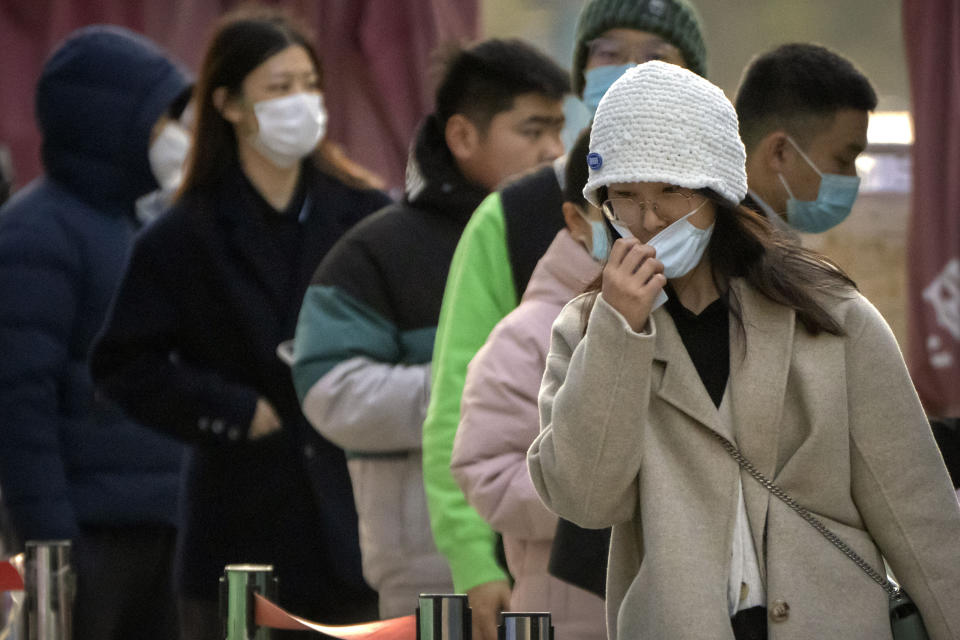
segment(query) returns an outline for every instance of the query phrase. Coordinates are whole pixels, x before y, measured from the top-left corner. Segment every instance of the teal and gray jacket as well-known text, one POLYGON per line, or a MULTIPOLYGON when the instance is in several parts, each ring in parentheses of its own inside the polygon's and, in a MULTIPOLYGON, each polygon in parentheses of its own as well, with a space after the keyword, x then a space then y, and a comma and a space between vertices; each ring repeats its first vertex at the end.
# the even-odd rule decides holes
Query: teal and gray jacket
POLYGON ((422 125, 407 169, 407 190, 403 202, 393 204, 361 222, 338 242, 319 267, 306 294, 296 331, 293 376, 304 412, 321 434, 347 451, 358 509, 365 577, 380 592, 382 609, 390 590, 409 589, 416 599, 416 587, 438 587, 441 579, 450 585, 449 569, 431 541, 421 470, 421 430, 429 400, 430 364, 443 293, 452 256, 467 220, 487 193, 464 180, 446 146, 438 123, 432 115, 422 125))

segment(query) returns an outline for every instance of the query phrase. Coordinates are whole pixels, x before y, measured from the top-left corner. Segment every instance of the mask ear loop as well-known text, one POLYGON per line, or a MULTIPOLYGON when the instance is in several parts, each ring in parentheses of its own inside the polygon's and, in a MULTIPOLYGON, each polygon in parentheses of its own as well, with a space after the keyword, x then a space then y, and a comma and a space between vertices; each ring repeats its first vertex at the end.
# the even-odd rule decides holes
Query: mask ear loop
MULTIPOLYGON (((698 206, 678 220, 676 222, 684 221, 698 212, 706 203, 707 199, 705 198, 698 206)), ((672 223, 671 226, 676 223, 672 223)))
MULTIPOLYGON (((592 230, 592 222, 584 211, 582 211, 579 205, 574 205, 578 214, 581 218, 584 221, 591 225, 591 232, 592 230)), ((593 238, 591 234, 590 241, 590 246, 586 248, 592 252, 593 238)), ((586 244, 583 241, 576 238, 573 238, 582 244, 586 244)))
POLYGON ((818 168, 810 159, 807 155, 794 140, 788 133, 787 139, 792 145, 799 154, 817 174, 821 179, 823 176, 822 172, 818 168))
MULTIPOLYGON (((787 134, 786 138, 798 153, 822 180, 823 174, 810 159, 807 154, 806 154, 789 134, 787 134)), ((796 199, 792 191, 782 173, 778 172, 777 176, 786 191, 790 200, 796 200, 796 199)))
POLYGON ((789 199, 796 200, 789 186, 782 173, 778 172, 777 176, 787 193, 789 199))

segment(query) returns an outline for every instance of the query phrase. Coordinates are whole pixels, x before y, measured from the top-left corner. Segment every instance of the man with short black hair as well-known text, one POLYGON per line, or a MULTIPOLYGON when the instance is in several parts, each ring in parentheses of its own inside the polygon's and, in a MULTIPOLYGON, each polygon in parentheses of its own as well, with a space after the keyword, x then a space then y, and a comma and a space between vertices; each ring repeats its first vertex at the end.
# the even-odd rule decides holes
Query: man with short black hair
POLYGON ((823 232, 842 222, 850 212, 858 190, 855 161, 866 147, 869 112, 876 108, 877 97, 868 79, 845 58, 821 46, 812 44, 786 44, 760 56, 747 67, 736 98, 741 137, 747 150, 747 167, 750 205, 762 211, 776 225, 788 231, 823 232))
POLYGON ((550 59, 519 40, 488 40, 468 49, 455 51, 447 62, 436 93, 436 111, 422 122, 409 158, 405 198, 366 219, 345 235, 321 262, 303 302, 295 338, 293 376, 304 413, 322 435, 347 451, 359 521, 364 577, 379 594, 381 618, 407 615, 416 608, 419 593, 452 593, 453 585, 447 561, 437 550, 430 530, 422 480, 421 431, 430 391, 430 363, 442 296, 450 261, 464 226, 481 200, 509 175, 555 159, 561 154, 562 100, 569 86, 566 74, 550 59))
POLYGON ((445 131, 446 142, 458 170, 470 183, 481 186, 488 192, 496 188, 507 178, 559 157, 564 152, 559 136, 564 123, 561 100, 569 90, 569 81, 561 69, 537 50, 521 41, 493 39, 454 53, 445 64, 443 77, 436 94, 436 118, 445 131))

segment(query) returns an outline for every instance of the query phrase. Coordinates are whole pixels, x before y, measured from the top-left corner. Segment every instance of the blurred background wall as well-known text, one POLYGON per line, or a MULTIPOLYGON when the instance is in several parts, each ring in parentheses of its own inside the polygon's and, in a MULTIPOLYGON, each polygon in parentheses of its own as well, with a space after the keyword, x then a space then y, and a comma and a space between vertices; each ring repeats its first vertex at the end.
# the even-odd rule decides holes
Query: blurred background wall
MULTIPOLYGON (((912 327, 911 367, 927 406, 939 414, 960 416, 960 287, 960 135, 960 0, 693 0, 700 11, 708 48, 708 76, 733 99, 744 67, 755 55, 787 41, 818 42, 852 59, 869 76, 879 95, 878 112, 871 118, 870 148, 857 164, 864 182, 851 218, 826 234, 804 238, 807 245, 827 252, 849 272, 885 316, 904 349, 912 327), (915 149, 912 121, 918 118, 924 142, 915 149), (917 175, 925 179, 922 193, 912 189, 917 175), (938 290, 923 297, 938 276, 938 290), (915 109, 910 118, 912 80, 915 109), (908 48, 913 75, 908 74, 908 48)), ((329 135, 354 159, 383 176, 397 196, 402 185, 407 146, 418 120, 431 109, 431 49, 448 40, 468 40, 483 36, 520 37, 537 44, 566 67, 570 65, 576 18, 584 0, 267 0, 295 11, 316 34, 326 69, 326 102, 330 111, 329 135)), ((4 54, 0 90, 0 145, 9 145, 18 187, 39 174, 38 135, 33 121, 32 94, 45 55, 73 28, 93 22, 113 22, 141 31, 165 46, 195 71, 213 21, 237 0, 0 0, 0 45, 4 54)), ((569 141, 586 121, 586 111, 573 98, 567 103, 569 141)))
MULTIPOLYGON (((815 42, 836 50, 855 61, 869 76, 880 96, 879 110, 905 110, 909 108, 909 90, 902 33, 901 0, 759 0, 691 0, 696 6, 702 19, 708 51, 708 76, 732 97, 736 90, 742 70, 754 55, 788 41, 815 42)), ((506 35, 527 38, 546 49, 567 67, 570 63, 576 18, 583 0, 483 0, 481 10, 483 29, 488 35, 506 35)))
MULTIPOLYGON (((407 143, 417 120, 430 109, 429 50, 443 41, 493 36, 525 38, 544 49, 565 67, 570 65, 575 24, 582 0, 269 0, 265 2, 294 10, 315 33, 328 70, 327 102, 331 111, 330 136, 345 145, 353 157, 383 175, 394 186, 401 184, 407 143)), ((903 111, 910 108, 899 0, 805 0, 700 0, 698 4, 709 50, 709 77, 733 97, 744 65, 757 53, 787 41, 815 41, 844 53, 865 70, 879 91, 881 110, 903 111)), ((165 46, 195 71, 212 25, 220 14, 237 4, 239 0, 0 0, 0 40, 3 52, 3 80, 0 84, 0 142, 10 146, 19 186, 39 174, 38 138, 33 119, 32 92, 44 58, 68 32, 87 23, 108 22, 130 26, 165 46)), ((580 125, 585 115, 574 102, 569 110, 580 125)))
MULTIPOLYGON (((392 186, 402 185, 407 146, 418 120, 432 108, 430 73, 431 53, 438 44, 447 40, 475 39, 479 33, 479 0, 264 0, 261 4, 282 7, 292 12, 315 34, 318 50, 325 68, 325 103, 330 112, 328 135, 346 148, 350 156, 382 176, 392 186)), ((33 93, 44 59, 71 30, 90 23, 113 23, 131 28, 157 41, 195 73, 199 67, 206 43, 219 15, 242 3, 238 0, 0 0, 0 46, 4 55, 0 86, 0 142, 11 148, 17 184, 24 184, 40 173, 39 136, 33 118, 33 93)))

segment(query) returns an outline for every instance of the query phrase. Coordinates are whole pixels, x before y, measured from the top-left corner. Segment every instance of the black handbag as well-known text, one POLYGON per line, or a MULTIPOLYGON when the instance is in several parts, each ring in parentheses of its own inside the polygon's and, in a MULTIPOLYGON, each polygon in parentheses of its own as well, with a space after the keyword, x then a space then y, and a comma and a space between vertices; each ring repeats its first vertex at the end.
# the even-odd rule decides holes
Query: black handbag
POLYGON ((718 433, 711 432, 720 442, 726 451, 736 460, 740 467, 749 473, 755 480, 799 515, 885 590, 888 594, 891 629, 894 640, 928 640, 929 636, 925 628, 920 612, 906 591, 877 571, 811 513, 758 471, 743 455, 735 445, 718 433))
POLYGON ((605 588, 611 532, 610 528, 595 530, 582 528, 567 520, 559 518, 551 548, 548 566, 548 573, 557 578, 594 594, 605 599, 605 588))

